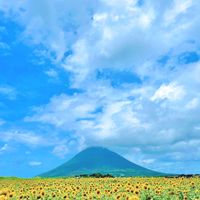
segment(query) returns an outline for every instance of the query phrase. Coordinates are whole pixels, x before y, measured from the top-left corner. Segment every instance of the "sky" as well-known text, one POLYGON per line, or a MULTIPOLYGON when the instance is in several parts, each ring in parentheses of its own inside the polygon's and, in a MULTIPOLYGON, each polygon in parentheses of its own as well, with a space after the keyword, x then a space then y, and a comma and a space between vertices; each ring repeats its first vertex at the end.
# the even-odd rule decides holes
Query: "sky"
POLYGON ((135 163, 157 171, 173 173, 200 173, 200 28, 200 2, 195 0, 76 0, 56 0, 52 1, 44 0, 22 0, 14 1, 0 0, 0 176, 9 176, 32 177, 51 169, 63 163, 85 148, 92 146, 101 146, 109 148, 135 163))

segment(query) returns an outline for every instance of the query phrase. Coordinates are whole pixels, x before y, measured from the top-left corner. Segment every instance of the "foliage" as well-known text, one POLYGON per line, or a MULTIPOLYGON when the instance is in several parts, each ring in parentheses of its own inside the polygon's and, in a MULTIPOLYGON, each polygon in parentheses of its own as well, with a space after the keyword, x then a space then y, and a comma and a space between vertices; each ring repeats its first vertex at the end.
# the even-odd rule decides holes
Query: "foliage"
POLYGON ((99 173, 96 173, 92 174, 82 174, 78 176, 74 176, 77 177, 88 177, 101 178, 114 178, 114 176, 110 174, 103 174, 99 173))

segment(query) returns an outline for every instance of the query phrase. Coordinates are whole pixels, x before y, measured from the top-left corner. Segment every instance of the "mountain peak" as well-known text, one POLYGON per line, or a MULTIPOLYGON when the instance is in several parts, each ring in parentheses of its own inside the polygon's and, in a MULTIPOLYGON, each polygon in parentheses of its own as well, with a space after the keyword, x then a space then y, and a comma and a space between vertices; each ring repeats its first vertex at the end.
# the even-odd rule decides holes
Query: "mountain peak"
POLYGON ((108 148, 100 146, 91 146, 86 148, 82 151, 89 150, 108 150, 108 148))
POLYGON ((92 151, 97 152, 102 152, 106 151, 109 152, 107 151, 111 152, 112 151, 108 149, 108 148, 100 146, 91 146, 86 148, 80 152, 78 153, 87 152, 94 152, 92 151))

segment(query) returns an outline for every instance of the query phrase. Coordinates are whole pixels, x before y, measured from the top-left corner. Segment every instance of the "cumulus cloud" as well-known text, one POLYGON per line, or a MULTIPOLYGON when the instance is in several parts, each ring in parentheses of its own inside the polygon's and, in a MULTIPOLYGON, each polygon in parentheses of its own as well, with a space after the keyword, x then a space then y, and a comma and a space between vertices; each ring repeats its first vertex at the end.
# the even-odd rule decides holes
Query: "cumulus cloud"
MULTIPOLYGON (((173 101, 163 102, 156 102, 152 101, 152 94, 156 94, 159 89, 155 87, 143 86, 134 88, 134 86, 121 89, 116 88, 96 86, 94 91, 92 88, 88 89, 87 93, 82 93, 72 96, 62 95, 53 97, 49 104, 38 108, 35 115, 25 118, 29 121, 38 121, 38 122, 51 124, 61 129, 72 131, 79 135, 88 138, 85 140, 89 143, 101 143, 105 145, 110 145, 115 144, 125 146, 151 144, 156 145, 160 144, 164 145, 187 139, 189 133, 195 137, 199 137, 193 132, 193 127, 196 123, 198 119, 198 114, 199 107, 196 107, 196 112, 192 113, 192 120, 189 120, 189 110, 183 107, 189 103, 187 99, 193 97, 193 91, 186 93, 186 97, 182 96, 182 87, 172 86, 173 89, 167 87, 167 91, 163 92, 164 97, 173 101), (177 95, 182 97, 181 99, 177 98, 177 95), (179 88, 181 92, 176 92, 179 88)), ((156 95, 160 98, 163 98, 161 95, 156 95)))
POLYGON ((165 99, 173 101, 174 100, 178 100, 184 97, 185 93, 184 89, 183 87, 178 85, 175 83, 171 83, 168 85, 161 85, 160 87, 151 98, 152 101, 164 100, 165 99))
MULTIPOLYGON (((111 4, 101 0, 103 4, 93 16, 93 21, 90 28, 86 34, 75 42, 72 47, 73 51, 73 54, 66 58, 63 65, 65 69, 71 71, 75 74, 74 85, 76 86, 89 78, 95 69, 105 68, 105 67, 122 70, 127 69, 135 72, 141 76, 144 77, 148 76, 154 72, 154 74, 159 73, 159 77, 171 70, 171 66, 169 65, 164 69, 161 70, 156 62, 160 57, 169 53, 170 50, 175 55, 179 50, 179 46, 185 43, 187 44, 192 37, 197 44, 199 41, 195 35, 195 31, 189 34, 188 35, 188 30, 190 30, 198 23, 199 19, 195 14, 194 18, 198 21, 192 22, 187 20, 193 14, 191 9, 196 5, 198 10, 200 6, 188 0, 189 3, 178 3, 174 1, 167 2, 162 4, 158 1, 145 2, 143 6, 138 7, 135 1, 117 1, 111 4), (173 10, 175 22, 167 18, 170 14, 171 10, 173 10), (118 6, 122 4, 124 5, 119 8, 118 6)), ((193 46, 197 45, 194 42, 193 46)))
MULTIPOLYGON (((95 70, 102 68, 128 69, 137 73, 141 76, 149 76, 154 71, 158 71, 162 74, 157 66, 156 62, 159 57, 171 52, 175 55, 179 50, 180 45, 189 44, 195 47, 199 42, 195 28, 199 21, 199 16, 194 14, 199 12, 200 4, 190 0, 180 1, 166 1, 164 4, 159 1, 145 1, 142 5, 138 6, 137 0, 129 1, 124 1, 120 0, 116 1, 108 2, 101 0, 91 2, 84 0, 84 6, 79 9, 78 2, 64 1, 56 1, 50 4, 46 1, 41 2, 30 0, 26 2, 20 1, 15 4, 9 3, 6 1, 2 1, 0 7, 4 12, 8 16, 13 14, 17 15, 16 20, 21 24, 24 29, 23 36, 35 44, 42 44, 46 56, 61 64, 66 70, 72 72, 74 76, 72 84, 77 87, 93 75, 95 70), (192 15, 193 21, 189 20, 192 15), (153 64, 150 67, 149 62, 153 64), (61 12, 54 12, 58 10, 61 12)), ((169 72, 166 68, 162 71, 169 72)))
POLYGON ((14 17, 15 21, 19 23, 24 29, 22 36, 27 42, 36 45, 43 45, 45 51, 48 58, 52 59, 53 62, 58 62, 62 60, 71 45, 75 39, 77 37, 84 32, 91 20, 91 14, 96 6, 97 2, 96 0, 92 1, 87 0, 81 1, 67 1, 67 2, 63 0, 59 1, 55 1, 49 4, 49 1, 46 0, 41 2, 37 0, 19 1, 16 3, 12 3, 2 0, 0 3, 0 8, 3 12, 6 17, 14 17), (81 8, 79 5, 82 4, 81 8))
POLYGON ((170 1, 161 4, 159 1, 144 1, 144 5, 138 6, 137 1, 126 1, 118 0, 111 3, 101 0, 91 2, 85 0, 82 7, 77 6, 79 2, 65 1, 55 1, 50 4, 46 1, 41 2, 30 0, 26 2, 20 1, 14 4, 3 0, 0 5, 0 9, 8 16, 16 15, 16 20, 24 29, 23 36, 29 41, 35 44, 42 44, 47 57, 50 58, 56 62, 60 62, 65 69, 74 73, 75 77, 74 84, 81 82, 88 78, 93 70, 106 67, 134 70, 140 73, 144 73, 147 69, 145 63, 150 60, 154 62, 158 57, 168 53, 170 49, 175 52, 182 43, 186 43, 193 38, 197 41, 196 32, 194 29, 199 21, 199 17, 193 13, 193 8, 198 12, 199 4, 189 0, 180 3, 179 1, 170 1), (194 20, 188 21, 192 14, 194 20), (191 30, 189 35, 188 30, 191 30), (58 10, 61 12, 54 12, 58 10))
POLYGON ((133 84, 127 85, 120 88, 114 88, 109 85, 99 83, 94 86, 90 85, 85 92, 70 96, 65 94, 53 97, 48 105, 42 106, 35 110, 35 114, 26 118, 27 121, 34 121, 55 126, 59 129, 69 131, 68 134, 75 135, 83 140, 86 146, 94 145, 101 145, 109 147, 117 147, 125 148, 127 152, 129 148, 136 147, 142 150, 133 155, 139 159, 131 159, 139 164, 156 169, 156 163, 160 165, 160 171, 165 170, 167 161, 163 161, 163 156, 173 163, 179 162, 182 158, 182 162, 186 162, 186 158, 192 160, 194 157, 189 155, 185 156, 189 150, 194 155, 198 148, 199 134, 199 113, 200 111, 198 90, 199 84, 198 80, 194 81, 191 74, 195 73, 199 64, 194 64, 190 65, 190 74, 186 71, 179 72, 179 78, 172 79, 171 83, 158 86, 157 84, 147 84, 136 86, 133 84), (149 163, 154 158, 155 162, 149 163))

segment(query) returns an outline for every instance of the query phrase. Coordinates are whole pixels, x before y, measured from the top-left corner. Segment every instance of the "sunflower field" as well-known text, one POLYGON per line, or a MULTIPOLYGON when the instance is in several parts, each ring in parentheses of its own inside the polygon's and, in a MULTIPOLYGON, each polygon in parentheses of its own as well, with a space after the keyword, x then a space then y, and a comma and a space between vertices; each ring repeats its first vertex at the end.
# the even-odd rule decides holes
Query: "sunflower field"
POLYGON ((136 178, 57 178, 53 178, 15 179, 0 179, 0 200, 5 200, 9 199, 13 200, 24 199, 37 200, 35 199, 49 200, 53 199, 58 200, 64 199, 73 200, 94 200, 98 199, 107 200, 140 200, 138 199, 145 200, 177 200, 181 199, 186 200, 193 200, 200 199, 200 178, 141 178, 136 178))

